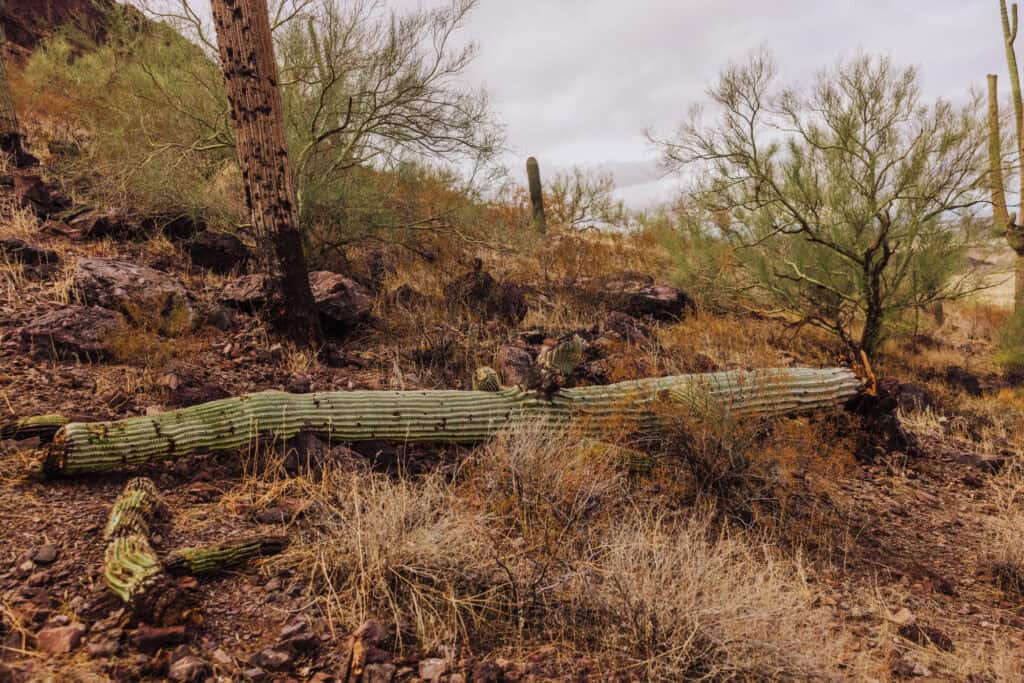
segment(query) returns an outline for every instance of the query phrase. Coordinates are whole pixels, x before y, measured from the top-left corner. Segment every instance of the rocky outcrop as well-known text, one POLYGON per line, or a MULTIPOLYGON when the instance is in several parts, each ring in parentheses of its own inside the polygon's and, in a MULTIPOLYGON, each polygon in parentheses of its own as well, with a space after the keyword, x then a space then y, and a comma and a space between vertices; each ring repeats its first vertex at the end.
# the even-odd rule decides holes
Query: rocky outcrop
POLYGON ((684 292, 672 286, 656 283, 652 276, 629 271, 602 277, 583 280, 575 288, 577 296, 606 307, 611 311, 617 311, 638 318, 648 318, 656 320, 678 320, 696 308, 693 300, 684 292))
POLYGON ((97 360, 110 354, 110 339, 123 322, 122 316, 112 311, 101 307, 68 306, 45 314, 23 327, 20 334, 23 341, 37 352, 60 357, 76 357, 83 360, 97 360))
POLYGON ((220 273, 227 273, 244 269, 251 257, 251 251, 236 236, 225 233, 210 231, 198 233, 188 246, 188 253, 193 264, 201 268, 220 273))
MULTIPOLYGON (((368 321, 373 305, 373 297, 365 287, 352 279, 330 271, 316 271, 309 274, 310 284, 325 332, 336 335, 346 334, 368 321)), ((268 300, 268 277, 262 274, 252 274, 238 278, 224 287, 219 299, 221 303, 248 312, 255 312, 264 307, 268 300)))
POLYGON ((13 191, 16 203, 19 208, 28 209, 40 219, 45 219, 69 208, 72 204, 71 198, 62 192, 55 184, 47 182, 37 175, 30 173, 18 173, 13 176, 13 191))
POLYGON ((373 298, 365 288, 353 280, 338 274, 326 271, 317 271, 309 274, 310 285, 321 317, 321 322, 326 332, 337 334, 346 334, 369 319, 373 304, 373 298))
POLYGON ((28 265, 55 265, 60 262, 60 258, 56 252, 29 244, 20 239, 12 238, 0 238, 0 251, 7 260, 28 265))
POLYGON ((151 324, 168 333, 180 332, 192 328, 198 320, 192 298, 183 285, 176 278, 157 270, 125 261, 97 258, 80 258, 72 278, 72 286, 76 296, 80 302, 119 311, 138 323, 151 324))
POLYGON ((522 321, 529 309, 522 288, 515 283, 504 281, 500 282, 482 268, 482 264, 478 260, 473 270, 455 279, 445 287, 445 296, 451 304, 464 307, 486 319, 495 319, 510 324, 516 324, 522 321))

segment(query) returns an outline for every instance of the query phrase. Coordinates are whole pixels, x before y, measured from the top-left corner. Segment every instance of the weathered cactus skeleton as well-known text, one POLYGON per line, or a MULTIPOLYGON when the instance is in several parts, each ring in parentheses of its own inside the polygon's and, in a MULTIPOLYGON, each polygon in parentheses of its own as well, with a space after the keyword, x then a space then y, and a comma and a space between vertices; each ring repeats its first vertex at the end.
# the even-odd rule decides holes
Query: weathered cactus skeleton
POLYGON ((502 387, 486 372, 476 383, 482 390, 359 391, 298 394, 269 391, 215 401, 157 415, 108 422, 67 424, 57 433, 44 458, 43 473, 52 476, 106 472, 194 453, 240 449, 262 436, 285 440, 301 432, 314 433, 338 442, 389 440, 404 442, 479 443, 502 431, 525 425, 554 432, 571 428, 579 438, 602 438, 610 433, 635 432, 654 427, 665 413, 659 405, 693 415, 723 414, 767 417, 823 408, 845 402, 857 393, 861 384, 852 371, 842 368, 825 369, 791 368, 674 376, 560 390, 550 396, 516 387, 502 387))

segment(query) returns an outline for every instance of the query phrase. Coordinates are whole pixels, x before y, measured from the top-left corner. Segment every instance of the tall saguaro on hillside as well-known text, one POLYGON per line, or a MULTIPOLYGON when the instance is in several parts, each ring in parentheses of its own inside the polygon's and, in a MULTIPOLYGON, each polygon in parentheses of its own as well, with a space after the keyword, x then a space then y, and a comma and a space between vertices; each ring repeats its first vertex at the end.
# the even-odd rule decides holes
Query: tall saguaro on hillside
POLYGON ((540 175, 539 164, 535 157, 530 156, 527 161, 527 169, 528 185, 531 203, 533 222, 536 229, 542 234, 546 234, 546 220, 543 201, 543 190, 540 175))
MULTIPOLYGON (((1017 310, 1024 310, 1024 227, 1020 223, 1020 213, 1009 213, 1003 180, 1003 164, 1001 146, 1001 132, 998 102, 997 76, 991 73, 988 77, 989 182, 996 232, 1004 233, 1010 247, 1016 252, 1014 305, 1017 310)), ((1015 2, 1008 13, 1006 0, 1000 0, 1002 32, 1011 89, 1011 96, 1014 112, 1014 128, 1018 162, 1019 198, 1024 203, 1024 168, 1019 168, 1024 162, 1024 103, 1022 99, 1020 78, 1015 51, 1015 44, 1018 28, 1018 7, 1015 2)))
POLYGON ((305 346, 315 346, 323 339, 318 314, 311 290, 298 222, 296 196, 288 159, 277 73, 266 0, 211 0, 227 95, 230 103, 238 160, 241 168, 251 220, 260 242, 261 261, 276 274, 280 297, 271 308, 272 321, 292 340, 305 346))

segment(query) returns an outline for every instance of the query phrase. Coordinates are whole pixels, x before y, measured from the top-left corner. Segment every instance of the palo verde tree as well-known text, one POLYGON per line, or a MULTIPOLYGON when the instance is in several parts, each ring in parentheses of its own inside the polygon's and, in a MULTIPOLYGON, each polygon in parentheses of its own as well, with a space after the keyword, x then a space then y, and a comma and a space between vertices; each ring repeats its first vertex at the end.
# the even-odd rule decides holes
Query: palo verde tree
POLYGON ((272 320, 292 341, 313 348, 323 340, 318 313, 311 291, 298 221, 297 207, 284 131, 276 67, 266 0, 213 0, 212 5, 238 159, 253 227, 257 233, 265 266, 277 274, 279 301, 272 307, 272 320))
POLYGON ((588 171, 579 167, 573 167, 570 171, 558 173, 550 184, 547 194, 546 207, 547 214, 555 225, 576 229, 583 229, 596 226, 621 226, 627 222, 627 213, 624 202, 615 198, 614 194, 615 186, 614 176, 611 172, 599 171, 588 171))
MULTIPOLYGON (((287 139, 295 184, 300 223, 321 233, 333 231, 345 237, 376 229, 394 234, 401 228, 390 216, 378 216, 372 207, 387 203, 383 196, 366 196, 366 180, 376 172, 392 172, 413 162, 429 166, 438 161, 470 170, 471 178, 491 168, 503 145, 503 132, 494 119, 486 93, 468 86, 464 74, 478 52, 474 43, 455 40, 478 0, 458 0, 440 7, 392 11, 382 0, 268 0, 287 139)), ((147 129, 152 146, 166 150, 169 160, 181 149, 193 152, 198 146, 211 157, 232 144, 224 117, 219 114, 221 88, 205 70, 187 66, 173 79, 187 86, 187 95, 206 99, 208 106, 183 105, 184 94, 160 85, 172 79, 143 62, 142 68, 155 76, 146 85, 146 98, 179 110, 201 124, 202 138, 193 142, 185 138, 166 146, 164 140, 177 134, 163 129, 147 129)), ((149 16, 167 22, 209 54, 216 54, 211 30, 194 0, 138 0, 149 16)), ((431 216, 416 216, 420 228, 431 216)))
POLYGON ((837 336, 853 351, 874 352, 904 312, 938 301, 964 296, 976 287, 965 270, 965 250, 974 242, 974 210, 986 203, 985 135, 976 96, 961 107, 946 101, 923 102, 915 68, 899 68, 886 58, 861 57, 820 73, 808 89, 780 88, 775 85, 775 67, 767 56, 757 55, 746 64, 725 69, 709 93, 720 114, 717 123, 706 124, 698 109, 672 139, 656 139, 668 169, 689 171, 697 178, 692 196, 712 219, 705 228, 729 240, 759 309, 798 324, 814 325, 837 336))

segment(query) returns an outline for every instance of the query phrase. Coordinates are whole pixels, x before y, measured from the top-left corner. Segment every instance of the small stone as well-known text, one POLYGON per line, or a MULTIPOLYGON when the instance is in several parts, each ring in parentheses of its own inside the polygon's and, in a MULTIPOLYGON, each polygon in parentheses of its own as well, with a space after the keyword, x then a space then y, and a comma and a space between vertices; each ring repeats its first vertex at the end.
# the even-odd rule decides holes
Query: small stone
POLYGON ((390 663, 379 663, 375 664, 368 664, 363 669, 362 679, 363 683, 391 683, 395 676, 396 670, 396 666, 390 663))
POLYGON ((913 676, 922 677, 930 677, 932 673, 929 668, 918 662, 913 665, 912 674, 913 676))
POLYGON ((465 678, 463 674, 457 673, 452 673, 448 678, 449 683, 465 683, 465 678))
POLYGON ((132 636, 132 640, 136 647, 142 650, 152 650, 165 645, 182 643, 185 637, 185 627, 181 625, 166 627, 152 627, 142 624, 132 636))
POLYGON ((34 552, 32 556, 33 561, 38 564, 51 564, 57 559, 58 553, 57 547, 53 544, 48 543, 38 547, 34 552))
POLYGON ((119 652, 120 648, 118 640, 108 637, 104 637, 103 639, 91 642, 87 644, 86 648, 89 655, 94 658, 109 657, 115 656, 119 652))
POLYGON ((282 587, 282 580, 278 577, 274 577, 267 582, 264 586, 264 590, 268 592, 274 592, 279 591, 282 587))
POLYGON ((81 624, 73 624, 71 625, 44 629, 38 632, 37 637, 38 649, 49 654, 68 654, 78 647, 86 630, 85 626, 81 624))
POLYGON ((188 655, 178 659, 171 664, 168 670, 168 676, 171 680, 192 683, 204 680, 210 673, 210 667, 208 663, 198 657, 192 655, 188 655))
POLYGON ((212 652, 211 657, 214 663, 226 667, 234 664, 234 660, 227 652, 220 648, 217 648, 212 652))
POLYGON ((914 619, 913 613, 908 608, 904 607, 894 613, 887 615, 887 619, 898 626, 904 626, 913 623, 914 619))
POLYGON ((242 673, 245 678, 251 681, 257 682, 265 680, 267 677, 267 673, 262 668, 256 667, 245 669, 242 673))
POLYGON ((442 658, 431 658, 420 661, 418 669, 419 677, 429 683, 433 683, 439 680, 448 670, 448 661, 442 658))
POLYGON ((268 648, 255 654, 250 660, 251 663, 265 669, 278 670, 285 668, 292 660, 292 655, 282 650, 274 648, 268 648))
POLYGON ((256 512, 254 516, 257 522, 264 524, 284 524, 287 520, 286 514, 282 509, 275 507, 271 507, 256 512))

